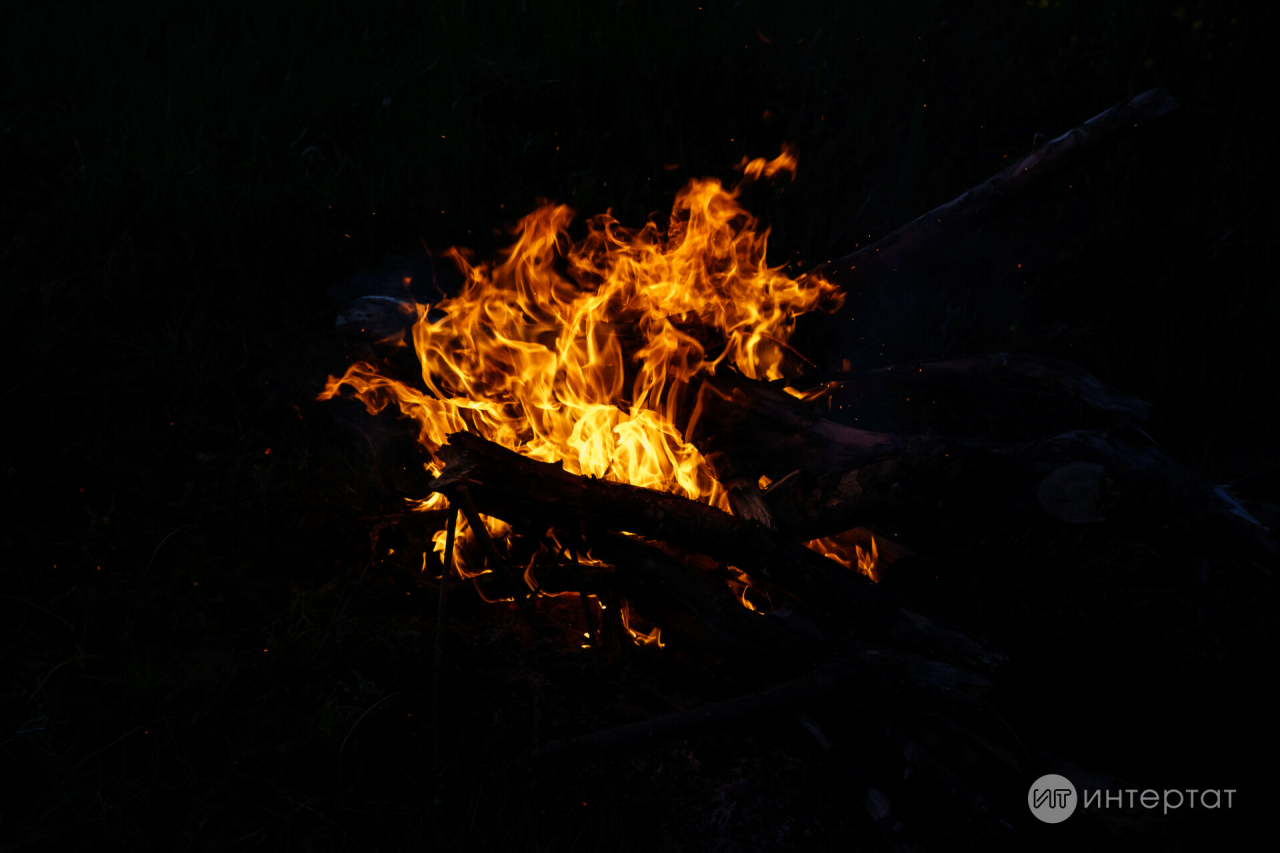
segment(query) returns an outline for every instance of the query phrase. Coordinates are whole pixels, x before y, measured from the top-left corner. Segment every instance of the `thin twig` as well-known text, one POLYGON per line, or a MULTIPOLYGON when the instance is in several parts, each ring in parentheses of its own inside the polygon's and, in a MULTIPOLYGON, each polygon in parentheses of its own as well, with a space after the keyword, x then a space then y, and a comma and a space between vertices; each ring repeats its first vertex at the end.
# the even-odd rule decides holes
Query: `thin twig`
POLYGON ((71 771, 75 771, 86 762, 90 759, 105 751, 137 731, 155 723, 170 719, 172 717, 161 717, 144 723, 139 725, 118 737, 117 739, 84 757, 71 768, 71 771))
POLYGON ((156 547, 153 552, 139 579, 141 581, 146 577, 155 558, 162 547, 171 537, 184 530, 199 526, 194 523, 179 527, 167 534, 156 547))
POLYGON ((465 483, 458 483, 453 490, 462 511, 487 558, 510 583, 512 596, 523 614, 528 617, 528 600, 521 588, 523 584, 516 577, 493 541, 475 506, 465 483))
POLYGON ((999 173, 953 200, 932 210, 877 241, 850 254, 814 267, 805 276, 821 274, 833 279, 865 281, 892 270, 902 261, 970 230, 987 214, 1010 203, 1082 159, 1130 134, 1134 129, 1175 112, 1179 104, 1166 89, 1155 88, 1122 102, 1034 150, 999 173))
POLYGON ((394 696, 398 695, 399 691, 387 695, 369 707, 356 721, 349 730, 340 747, 339 754, 341 756, 346 744, 354 730, 369 712, 394 696))
POLYGON ((26 599, 7 594, 0 594, 1 597, 21 603, 46 614, 59 621, 63 624, 73 633, 78 633, 78 631, 68 620, 49 609, 26 599))
POLYGON ((74 662, 89 659, 100 659, 106 657, 102 655, 81 655, 67 660, 59 664, 52 669, 40 683, 32 694, 28 701, 32 701, 52 675, 64 666, 74 662))
POLYGON ((1280 473, 1280 463, 1276 463, 1237 478, 1226 484, 1232 488, 1236 488, 1280 473))

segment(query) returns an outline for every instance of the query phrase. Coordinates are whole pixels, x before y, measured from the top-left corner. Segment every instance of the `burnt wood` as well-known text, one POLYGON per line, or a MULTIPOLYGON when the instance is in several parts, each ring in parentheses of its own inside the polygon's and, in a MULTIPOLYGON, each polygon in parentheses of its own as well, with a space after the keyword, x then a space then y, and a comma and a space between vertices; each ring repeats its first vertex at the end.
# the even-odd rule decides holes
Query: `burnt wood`
POLYGON ((597 533, 623 531, 693 551, 779 584, 817 608, 841 614, 861 636, 948 659, 988 672, 1003 663, 1005 655, 990 644, 931 618, 893 592, 788 539, 708 505, 677 496, 626 484, 572 475, 561 466, 532 460, 470 433, 456 433, 437 454, 446 463, 443 473, 430 484, 431 489, 444 492, 464 483, 480 511, 524 529, 540 529, 575 522, 584 526, 589 545, 597 533))

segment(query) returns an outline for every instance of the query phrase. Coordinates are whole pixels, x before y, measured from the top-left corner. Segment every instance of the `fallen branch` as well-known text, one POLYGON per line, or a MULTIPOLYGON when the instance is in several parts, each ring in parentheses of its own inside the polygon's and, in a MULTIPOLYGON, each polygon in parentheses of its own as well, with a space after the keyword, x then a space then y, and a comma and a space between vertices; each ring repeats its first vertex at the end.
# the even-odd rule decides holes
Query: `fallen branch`
POLYGON ((1179 108, 1177 102, 1165 88, 1155 88, 1124 101, 1038 148, 997 174, 951 201, 934 209, 872 244, 853 253, 815 267, 806 275, 820 274, 836 282, 849 280, 855 275, 860 281, 890 271, 909 258, 931 249, 972 229, 989 213, 1020 199, 1047 180, 1152 121, 1171 114, 1179 108))
POLYGON ((815 404, 837 422, 856 417, 859 427, 911 434, 930 432, 944 436, 979 436, 998 441, 1020 441, 1075 429, 1112 427, 1125 421, 1145 421, 1150 404, 1109 387, 1080 367, 1068 362, 1033 356, 998 353, 955 358, 914 361, 860 373, 829 374, 815 404))

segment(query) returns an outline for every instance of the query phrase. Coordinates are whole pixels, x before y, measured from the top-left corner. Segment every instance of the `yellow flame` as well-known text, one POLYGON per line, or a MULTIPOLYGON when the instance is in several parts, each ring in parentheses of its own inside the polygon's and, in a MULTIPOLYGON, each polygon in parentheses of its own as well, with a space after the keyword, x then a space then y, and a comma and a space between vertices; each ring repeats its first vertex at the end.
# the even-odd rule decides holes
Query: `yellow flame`
POLYGON ((826 537, 806 542, 806 547, 837 562, 846 568, 855 569, 876 582, 880 582, 880 564, 878 550, 874 534, 870 538, 870 546, 865 549, 846 533, 833 537, 826 537))
POLYGON ((425 512, 448 509, 449 503, 443 493, 437 492, 433 492, 426 497, 421 499, 409 498, 405 498, 406 503, 411 511, 418 512, 425 512))
POLYGON ((620 611, 622 625, 636 645, 642 646, 655 645, 660 649, 665 648, 665 644, 661 640, 661 627, 654 627, 646 634, 641 633, 630 626, 631 619, 629 603, 623 600, 620 611))
MULTIPOLYGON (((607 212, 586 220, 586 237, 574 243, 567 232, 575 213, 568 206, 545 203, 519 221, 512 244, 497 259, 476 263, 465 248, 447 252, 466 278, 460 292, 433 305, 418 304, 411 338, 421 369, 421 383, 401 382, 370 362, 353 363, 341 377, 330 377, 318 399, 331 399, 347 387, 372 415, 394 405, 418 426, 418 439, 429 455, 428 474, 438 475, 444 467, 436 453, 452 432, 470 431, 536 460, 561 463, 567 471, 678 494, 730 511, 727 495, 705 458, 678 427, 697 420, 696 380, 728 364, 754 380, 781 379, 797 315, 817 309, 835 310, 843 299, 837 288, 817 274, 794 279, 766 263, 768 231, 737 202, 743 187, 752 181, 795 172, 795 154, 786 146, 778 158, 742 161, 740 183, 728 189, 715 179, 692 180, 676 195, 665 231, 652 221, 638 229, 624 227, 607 212)), ((491 570, 473 547, 473 531, 459 519, 456 566, 463 578, 476 578, 491 570)), ((449 507, 442 494, 410 501, 412 510, 426 512, 449 507)), ((494 519, 483 520, 499 547, 508 541, 510 527, 494 519)), ((433 536, 433 550, 443 553, 444 532, 433 536)), ((661 646, 655 629, 646 637, 661 646)), ((528 568, 525 582, 536 585, 528 568)))
MULTIPOLYGON (((475 554, 473 549, 462 546, 476 542, 466 517, 460 514, 457 521, 454 561, 456 568, 462 578, 471 579, 490 573, 494 570, 487 565, 487 559, 480 555, 475 554)), ((480 518, 491 538, 500 550, 508 541, 511 531, 510 526, 505 521, 480 514, 480 518)), ((443 557, 446 541, 446 530, 439 530, 433 534, 433 552, 443 557)))
POLYGON ((755 597, 768 601, 768 594, 757 588, 749 575, 735 567, 729 565, 728 570, 734 574, 734 579, 728 580, 726 582, 741 604, 750 611, 762 612, 756 603, 752 602, 747 595, 748 590, 754 590, 755 597))
MULTIPOLYGON (((348 386, 373 414, 393 404, 419 424, 419 439, 431 455, 430 473, 439 473, 435 452, 452 432, 471 431, 537 460, 562 462, 568 471, 681 494, 728 510, 727 498, 702 455, 676 428, 690 382, 728 362, 752 379, 781 379, 785 345, 798 314, 818 308, 837 308, 842 296, 819 275, 796 281, 765 262, 768 232, 736 202, 742 185, 729 189, 711 179, 691 181, 678 195, 665 233, 652 222, 637 230, 623 227, 607 213, 588 220, 586 238, 571 244, 567 230, 574 211, 563 205, 544 205, 520 220, 514 244, 497 260, 473 264, 465 250, 449 250, 467 279, 460 293, 433 306, 419 305, 411 338, 422 369, 420 388, 390 377, 368 362, 353 363, 342 377, 330 377, 319 399, 330 399, 348 386)), ((744 181, 794 170, 794 155, 786 150, 779 158, 744 163, 744 181)), ((441 500, 425 499, 415 509, 443 508, 441 500)))

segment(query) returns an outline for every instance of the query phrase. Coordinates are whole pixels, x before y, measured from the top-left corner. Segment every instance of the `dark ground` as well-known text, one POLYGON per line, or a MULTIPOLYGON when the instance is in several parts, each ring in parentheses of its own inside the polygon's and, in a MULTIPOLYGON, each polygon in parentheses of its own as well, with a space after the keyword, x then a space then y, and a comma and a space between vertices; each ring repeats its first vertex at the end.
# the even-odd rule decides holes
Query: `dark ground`
MULTIPOLYGON (((771 258, 806 264, 852 250, 987 177, 1043 132, 1050 138, 1125 97, 1160 84, 1182 99, 1183 114, 1078 169, 1038 198, 865 296, 852 336, 811 324, 801 346, 870 366, 932 355, 1011 350, 1069 359, 1154 404, 1150 431, 1174 456, 1223 483, 1277 463, 1279 294, 1271 268, 1277 230, 1272 6, 1262 3, 781 3, 386 4, 376 13, 323 4, 145 4, 87 11, 80 4, 0 5, 0 337, 6 347, 3 541, 0 551, 0 849, 176 849, 878 850, 837 772, 793 722, 772 720, 523 778, 504 762, 530 743, 727 696, 752 680, 706 681, 674 655, 638 655, 630 670, 599 678, 574 642, 531 649, 509 612, 454 595, 440 796, 431 767, 429 708, 433 601, 399 583, 366 521, 413 492, 394 427, 312 397, 347 358, 331 327, 344 280, 414 246, 495 248, 502 229, 544 195, 637 225, 691 175, 731 176, 730 163, 797 143, 801 172, 785 193, 758 192, 749 203, 774 224, 771 258)), ((963 520, 917 519, 885 531, 951 567, 945 576, 912 580, 913 593, 1012 652, 996 701, 1032 753, 1041 747, 1147 788, 1238 788, 1235 810, 1167 820, 1112 841, 1117 848, 1187 850, 1242 847, 1274 798, 1277 586, 1273 570, 1180 530, 1015 524, 979 513, 963 520)), ((981 781, 1031 849, 1095 849, 1104 843, 1078 823, 1040 827, 1024 810, 1025 784, 926 717, 904 718, 915 735, 981 781)), ((965 848, 961 816, 927 788, 886 782, 931 850, 965 848)), ((851 752, 862 748, 836 701, 815 711, 851 752)), ((1239 487, 1243 498, 1280 504, 1275 469, 1239 487)), ((892 764, 864 749, 857 759, 884 773, 892 764)))

